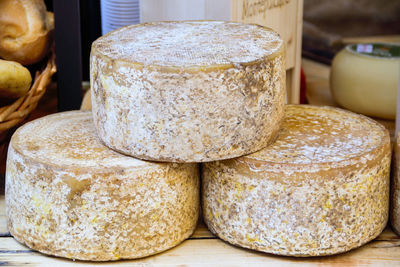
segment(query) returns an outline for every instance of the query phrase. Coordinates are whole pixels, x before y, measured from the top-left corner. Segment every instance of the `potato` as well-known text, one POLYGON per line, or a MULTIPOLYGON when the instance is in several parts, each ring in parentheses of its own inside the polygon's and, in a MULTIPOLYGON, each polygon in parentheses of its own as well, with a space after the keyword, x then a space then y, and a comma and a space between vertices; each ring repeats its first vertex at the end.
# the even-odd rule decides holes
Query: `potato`
POLYGON ((29 90, 32 80, 31 75, 28 69, 23 66, 19 63, 13 61, 1 60, 0 58, 0 99, 14 99, 24 95, 29 90))

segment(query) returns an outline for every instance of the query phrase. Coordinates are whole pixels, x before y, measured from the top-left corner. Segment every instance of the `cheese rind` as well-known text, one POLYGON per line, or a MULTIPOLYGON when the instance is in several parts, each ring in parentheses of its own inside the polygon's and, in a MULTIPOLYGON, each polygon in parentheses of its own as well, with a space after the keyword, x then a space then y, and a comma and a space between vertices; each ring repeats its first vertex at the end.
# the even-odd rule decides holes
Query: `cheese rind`
POLYGON ((8 154, 6 176, 6 209, 8 229, 17 240, 36 250, 48 254, 74 259, 100 261, 137 258, 154 254, 170 248, 180 243, 192 234, 197 223, 199 208, 199 177, 197 164, 155 163, 142 161, 116 153, 103 145, 96 135, 91 113, 75 111, 48 116, 24 125, 13 135, 8 154))
POLYGON ((281 131, 275 143, 259 152, 235 159, 207 163, 203 165, 202 203, 204 219, 210 230, 226 241, 244 247, 274 254, 298 256, 317 256, 334 254, 350 250, 371 240, 381 233, 385 226, 388 218, 390 152, 390 142, 388 133, 382 126, 363 116, 333 108, 291 105, 287 107, 281 131))
POLYGON ((391 224, 394 231, 399 235, 400 235, 400 135, 398 135, 396 139, 396 141, 394 145, 394 149, 393 172, 391 184, 391 224))
POLYGON ((92 104, 95 124, 100 137, 107 146, 120 152, 140 158, 161 161, 184 162, 202 162, 235 157, 257 151, 269 144, 276 136, 283 114, 285 95, 284 46, 278 35, 271 30, 260 26, 228 22, 193 22, 160 22, 126 27, 101 37, 93 43, 91 54, 91 76, 92 104))

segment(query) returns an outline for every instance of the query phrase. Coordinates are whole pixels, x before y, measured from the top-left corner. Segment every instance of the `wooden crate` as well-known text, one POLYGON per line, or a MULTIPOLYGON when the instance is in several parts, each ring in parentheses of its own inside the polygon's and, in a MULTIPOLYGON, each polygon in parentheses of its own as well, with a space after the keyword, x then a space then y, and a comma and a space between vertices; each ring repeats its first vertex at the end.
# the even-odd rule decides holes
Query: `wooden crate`
POLYGON ((140 0, 141 22, 169 20, 226 20, 249 23, 255 23, 272 28, 280 34, 285 41, 286 45, 287 95, 287 103, 299 103, 301 43, 302 28, 303 0, 160 0, 140 0))

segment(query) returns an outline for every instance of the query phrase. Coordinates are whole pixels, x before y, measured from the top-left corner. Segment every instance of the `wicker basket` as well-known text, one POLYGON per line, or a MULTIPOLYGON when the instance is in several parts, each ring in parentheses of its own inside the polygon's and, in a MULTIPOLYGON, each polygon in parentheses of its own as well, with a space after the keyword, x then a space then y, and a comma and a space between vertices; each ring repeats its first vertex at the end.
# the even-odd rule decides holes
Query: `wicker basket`
POLYGON ((52 75, 56 72, 55 56, 54 49, 48 59, 46 67, 41 72, 37 71, 35 77, 34 81, 29 91, 23 96, 18 99, 12 104, 0 108, 0 138, 6 134, 8 130, 19 124, 24 121, 29 114, 35 109, 39 101, 46 91, 46 89, 50 83, 52 75))

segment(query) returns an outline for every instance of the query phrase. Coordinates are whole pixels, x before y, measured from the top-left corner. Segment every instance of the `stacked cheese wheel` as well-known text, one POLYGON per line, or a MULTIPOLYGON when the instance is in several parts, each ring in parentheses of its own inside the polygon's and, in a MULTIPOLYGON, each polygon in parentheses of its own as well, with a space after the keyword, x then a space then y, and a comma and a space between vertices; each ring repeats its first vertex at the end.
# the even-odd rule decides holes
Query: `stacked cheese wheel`
POLYGON ((389 139, 385 130, 367 118, 335 109, 300 106, 284 106, 285 88, 284 49, 282 40, 270 29, 255 25, 215 21, 192 21, 188 22, 158 22, 125 27, 105 35, 92 44, 91 71, 92 112, 67 112, 46 117, 25 125, 14 134, 10 145, 6 178, 7 223, 11 233, 16 239, 41 252, 69 258, 100 261, 144 257, 173 247, 191 235, 197 222, 199 210, 199 174, 197 162, 203 162, 203 209, 205 220, 211 231, 227 241, 240 246, 277 254, 302 256, 331 254, 349 250, 370 240, 380 233, 387 219, 389 151, 389 139))
POLYGON ((296 105, 288 105, 286 111, 280 134, 274 144, 256 153, 238 158, 217 162, 207 163, 203 168, 203 206, 204 218, 211 231, 227 241, 240 246, 281 255, 308 256, 328 255, 346 251, 364 244, 379 235, 386 225, 388 217, 389 195, 389 179, 391 155, 390 139, 387 130, 377 123, 363 116, 333 108, 296 105))
POLYGON ((105 147, 97 137, 90 112, 72 111, 48 116, 27 124, 19 129, 12 137, 8 157, 6 188, 6 196, 8 227, 12 235, 19 241, 38 251, 53 255, 76 259, 104 261, 148 256, 177 245, 192 234, 197 223, 199 199, 199 183, 198 170, 196 164, 174 164, 146 162, 119 154, 105 147))
POLYGON ((283 114, 285 90, 284 47, 283 42, 275 32, 260 26, 225 22, 208 22, 162 23, 151 23, 123 28, 108 34, 93 43, 91 55, 92 106, 94 118, 99 136, 107 146, 126 154, 145 159, 174 162, 200 162, 217 160, 235 157, 257 151, 266 146, 276 136, 283 114))

